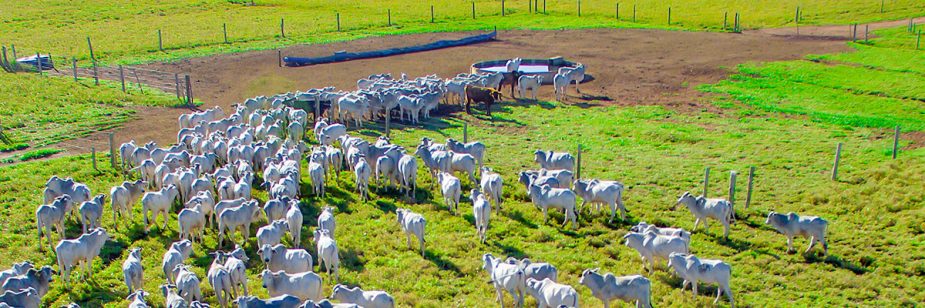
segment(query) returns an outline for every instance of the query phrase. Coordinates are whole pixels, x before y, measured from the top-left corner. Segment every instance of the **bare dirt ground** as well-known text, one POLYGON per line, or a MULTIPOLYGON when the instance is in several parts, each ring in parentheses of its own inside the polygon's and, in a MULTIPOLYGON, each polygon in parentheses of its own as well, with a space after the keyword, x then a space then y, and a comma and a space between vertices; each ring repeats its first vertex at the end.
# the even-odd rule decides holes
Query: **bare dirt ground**
MULTIPOLYGON (((582 94, 576 94, 572 88, 569 103, 595 101, 601 104, 632 105, 662 105, 679 110, 699 110, 712 107, 702 103, 707 95, 696 90, 696 85, 716 82, 726 77, 735 65, 751 61, 772 61, 798 59, 807 54, 831 53, 849 50, 844 42, 850 38, 849 26, 824 26, 820 27, 801 27, 799 36, 794 28, 761 29, 738 34, 634 29, 605 29, 538 31, 502 31, 495 42, 397 56, 293 68, 278 66, 277 51, 273 50, 219 55, 167 63, 146 64, 142 67, 163 71, 191 74, 194 82, 193 91, 196 98, 205 102, 203 107, 222 106, 229 110, 231 105, 257 95, 268 95, 317 87, 332 86, 348 90, 355 89, 356 80, 372 74, 389 72, 396 76, 403 72, 412 77, 433 74, 446 77, 469 71, 469 65, 478 61, 516 57, 529 58, 545 58, 562 56, 569 60, 584 63, 593 80, 581 84, 582 94)), ((152 140, 165 145, 175 142, 178 115, 189 110, 184 109, 145 108, 139 109, 139 117, 114 130, 116 144, 133 139, 142 143, 152 140)), ((282 50, 284 56, 324 56, 340 50, 362 51, 418 44, 437 40, 467 36, 473 33, 429 33, 410 35, 379 37, 330 44, 293 46, 282 50)), ((69 153, 87 153, 92 145, 101 150, 108 148, 108 131, 65 142, 59 145, 69 153)), ((871 24, 870 30, 901 25, 909 21, 895 21, 871 24)), ((554 96, 552 87, 542 87, 540 99, 552 100, 554 96)))

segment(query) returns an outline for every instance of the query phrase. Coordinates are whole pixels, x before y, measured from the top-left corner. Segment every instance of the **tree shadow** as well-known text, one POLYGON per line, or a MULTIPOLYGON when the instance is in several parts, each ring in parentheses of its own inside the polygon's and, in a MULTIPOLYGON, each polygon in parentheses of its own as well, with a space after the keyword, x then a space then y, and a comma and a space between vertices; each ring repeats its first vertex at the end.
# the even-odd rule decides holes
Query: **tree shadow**
POLYGON ((432 262, 442 270, 447 270, 455 272, 458 277, 463 275, 460 269, 452 261, 445 258, 425 249, 425 259, 432 262))
POLYGON ((394 200, 388 199, 377 199, 374 203, 376 208, 385 213, 394 213, 397 209, 398 207, 394 200))
POLYGON ((498 241, 492 241, 492 245, 502 250, 503 254, 507 256, 516 258, 521 259, 529 256, 524 253, 523 251, 516 247, 508 245, 498 241))
POLYGON ((820 252, 816 251, 812 251, 808 253, 802 253, 804 260, 809 263, 816 263, 821 262, 832 265, 838 268, 845 269, 851 271, 856 274, 861 275, 866 273, 870 271, 867 267, 852 262, 844 259, 838 256, 830 255, 824 257, 820 257, 820 252))
POLYGON ((353 249, 340 250, 341 264, 346 268, 352 271, 360 272, 364 271, 366 262, 363 258, 363 253, 353 249))
POLYGON ((106 241, 100 251, 99 256, 103 263, 104 267, 108 266, 108 264, 120 257, 123 251, 128 245, 127 243, 120 240, 109 240, 111 241, 106 241))
POLYGON ((745 241, 732 238, 724 238, 719 234, 708 234, 715 242, 719 244, 735 250, 738 252, 742 252, 747 250, 751 250, 753 246, 750 242, 745 241))
POLYGON ((527 219, 526 218, 521 211, 517 210, 513 210, 503 211, 502 209, 501 215, 518 222, 528 228, 533 229, 537 229, 538 225, 527 219))

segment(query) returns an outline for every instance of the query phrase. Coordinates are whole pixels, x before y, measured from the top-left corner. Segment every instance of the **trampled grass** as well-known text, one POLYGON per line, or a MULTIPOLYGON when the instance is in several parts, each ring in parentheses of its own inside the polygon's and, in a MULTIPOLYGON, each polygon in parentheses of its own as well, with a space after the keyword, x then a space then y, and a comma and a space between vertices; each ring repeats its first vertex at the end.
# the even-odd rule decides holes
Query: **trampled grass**
MULTIPOLYGON (((733 288, 739 305, 774 306, 784 302, 790 305, 906 305, 923 301, 925 261, 916 254, 925 239, 922 163, 925 156, 923 149, 903 151, 898 161, 891 161, 888 152, 892 140, 876 138, 883 130, 816 123, 798 118, 777 118, 757 110, 754 116, 722 117, 710 113, 681 114, 658 107, 578 107, 546 103, 505 105, 492 121, 468 116, 432 121, 423 128, 393 129, 393 141, 411 149, 424 135, 438 139, 462 136, 462 120, 468 121, 470 138, 488 144, 488 163, 505 177, 505 210, 492 213, 488 244, 479 244, 471 222, 471 204, 464 198, 457 217, 448 213, 437 192, 429 189, 430 177, 420 172, 419 204, 409 205, 393 191, 373 194, 373 202, 357 202, 349 172, 330 182, 327 198, 304 197, 302 209, 306 217, 302 243, 314 247, 307 239, 321 205, 336 205, 343 282, 391 292, 401 306, 490 306, 495 296, 478 261, 482 253, 530 258, 555 264, 560 269, 560 279, 580 291, 582 305, 600 305, 577 280, 582 269, 597 267, 619 274, 642 273, 642 266, 635 251, 622 245, 621 236, 637 221, 692 228, 693 218, 685 209, 669 210, 678 195, 686 191, 700 192, 703 167, 712 166, 710 195, 725 196, 730 169, 740 171, 736 201, 739 216, 728 241, 722 240, 717 225, 693 233, 692 251, 703 257, 723 259, 733 265, 733 288), (577 231, 559 228, 562 216, 554 212, 546 225, 540 212, 532 207, 513 174, 532 167, 532 150, 538 148, 573 152, 579 143, 583 145, 582 170, 583 177, 621 180, 629 187, 624 199, 630 211, 629 222, 607 223, 603 215, 583 213, 577 231), (762 224, 768 210, 797 212, 822 216, 830 220, 830 255, 785 253, 785 238, 762 224), (428 218, 427 257, 406 248, 394 216, 395 207, 410 207, 428 218), (845 142, 839 181, 828 180, 834 143, 845 142), (747 167, 758 167, 751 207, 743 210, 747 167)), ((55 260, 37 249, 32 213, 40 201, 42 184, 50 175, 69 176, 88 183, 94 193, 105 192, 122 178, 105 167, 99 174, 91 170, 87 155, 0 167, 2 209, 0 267, 25 258, 45 265, 55 260)), ((163 280, 159 267, 165 245, 177 238, 175 214, 165 232, 156 227, 148 237, 141 233, 140 205, 136 204, 133 225, 115 233, 108 208, 102 224, 116 235, 93 265, 98 274, 91 281, 76 283, 70 291, 57 281, 44 302, 53 305, 74 301, 94 305, 121 306, 125 288, 121 279, 120 265, 129 247, 144 247, 145 289, 154 290, 163 280)), ((706 304, 713 300, 708 295, 692 300, 689 292, 680 291, 680 281, 662 270, 651 276, 656 306, 706 304)), ((215 233, 209 230, 205 244, 196 244, 191 262, 203 279, 210 260, 206 254, 216 248, 215 233)), ((266 296, 256 276, 263 266, 254 256, 252 237, 248 251, 252 258, 249 271, 251 292, 266 296)), ((68 238, 79 234, 79 224, 68 222, 68 238)), ((377 131, 366 129, 354 133, 372 137, 377 131)), ((215 301, 208 286, 203 285, 207 299, 215 301)), ((805 249, 806 240, 796 240, 798 249, 805 249)), ((308 179, 303 177, 303 191, 307 196, 308 179)), ((326 291, 333 283, 324 273, 326 291)), ((466 192, 472 186, 464 179, 466 192)), ((162 302, 156 294, 150 301, 162 302)))
POLYGON ((0 122, 3 126, 3 144, 16 144, 27 143, 32 146, 41 146, 79 137, 95 131, 112 128, 129 119, 135 112, 129 106, 172 106, 178 104, 177 98, 152 89, 145 96, 135 91, 124 93, 111 83, 101 82, 101 86, 94 86, 91 81, 82 80, 78 83, 69 78, 59 77, 40 77, 33 74, 16 74, 2 73, 0 77, 0 122))
POLYGON ((422 32, 499 29, 541 29, 603 27, 649 27, 703 30, 721 30, 726 13, 727 29, 732 27, 735 12, 739 12, 742 28, 778 27, 793 24, 797 5, 802 9, 802 25, 880 21, 920 16, 925 3, 913 0, 885 0, 882 13, 880 2, 866 0, 826 1, 745 1, 733 2, 717 0, 663 1, 646 0, 620 3, 618 22, 616 1, 590 0, 581 1, 581 14, 578 18, 578 1, 536 1, 540 8, 545 7, 545 14, 531 14, 527 1, 504 1, 505 17, 501 14, 502 0, 475 0, 476 18, 472 18, 472 1, 454 0, 419 1, 411 0, 367 1, 295 1, 289 0, 255 1, 257 6, 248 6, 236 1, 210 0, 193 2, 172 0, 168 1, 143 0, 139 1, 89 1, 71 2, 49 1, 9 3, 0 15, 0 29, 4 34, 4 45, 16 45, 20 55, 40 52, 89 59, 86 36, 92 37, 96 57, 106 62, 131 63, 255 49, 265 49, 294 44, 353 39, 366 36, 422 32), (158 49, 157 30, 162 32, 163 52, 158 49), (280 19, 285 19, 285 38, 281 37, 280 19), (229 44, 224 43, 223 24, 227 26, 229 44), (337 31, 337 13, 340 17, 341 31, 337 31), (669 6, 671 10, 671 25, 667 25, 669 6), (434 23, 431 23, 431 6, 434 6, 434 23), (392 26, 387 25, 390 9, 392 26))

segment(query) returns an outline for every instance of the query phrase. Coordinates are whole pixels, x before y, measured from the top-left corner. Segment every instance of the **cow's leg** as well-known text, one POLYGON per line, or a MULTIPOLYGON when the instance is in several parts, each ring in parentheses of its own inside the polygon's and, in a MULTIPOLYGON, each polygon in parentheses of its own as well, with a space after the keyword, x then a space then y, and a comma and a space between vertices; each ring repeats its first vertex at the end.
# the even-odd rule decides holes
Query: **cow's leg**
POLYGON ((787 247, 788 247, 787 251, 788 253, 793 251, 792 244, 793 246, 793 238, 792 236, 788 236, 787 247))
POLYGON ((813 236, 811 236, 809 240, 809 244, 807 249, 806 249, 805 253, 809 253, 809 252, 813 247, 816 241, 816 238, 813 236))

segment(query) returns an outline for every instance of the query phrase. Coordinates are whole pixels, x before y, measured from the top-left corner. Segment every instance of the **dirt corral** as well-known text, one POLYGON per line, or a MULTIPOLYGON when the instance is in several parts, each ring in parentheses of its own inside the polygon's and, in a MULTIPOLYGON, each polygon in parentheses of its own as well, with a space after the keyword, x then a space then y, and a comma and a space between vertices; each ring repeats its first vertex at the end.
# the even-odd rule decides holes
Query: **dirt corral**
MULTIPOLYGON (((710 108, 701 102, 705 94, 693 88, 699 84, 719 81, 724 78, 735 65, 750 61, 768 61, 796 59, 811 53, 828 53, 848 50, 842 37, 832 29, 810 36, 792 36, 787 29, 773 29, 739 34, 631 29, 605 29, 538 31, 502 31, 498 41, 467 46, 388 57, 293 68, 278 66, 277 50, 272 50, 220 55, 172 62, 147 64, 143 67, 164 71, 188 73, 194 79, 193 92, 197 98, 211 105, 229 106, 256 95, 268 95, 317 87, 332 86, 347 90, 356 89, 356 80, 372 74, 390 72, 396 77, 403 72, 413 77, 431 74, 446 78, 468 70, 471 64, 478 61, 516 57, 529 58, 544 58, 562 56, 569 60, 584 63, 594 80, 581 84, 582 96, 570 89, 569 103, 596 101, 602 104, 634 105, 639 104, 657 104, 683 110, 710 108)), ((380 37, 328 44, 296 46, 281 50, 283 55, 304 56, 324 56, 340 50, 362 51, 419 44, 436 40, 468 36, 474 33, 429 33, 425 34, 380 37)), ((144 109, 139 119, 128 123, 116 132, 116 142, 123 142, 133 138, 140 142, 152 139, 162 144, 175 142, 174 129, 161 129, 165 127, 176 128, 176 117, 186 110, 178 109, 144 109)), ((99 134, 67 143, 105 143, 105 134, 99 134)), ((541 88, 540 99, 552 100, 554 96, 552 86, 541 88)))

